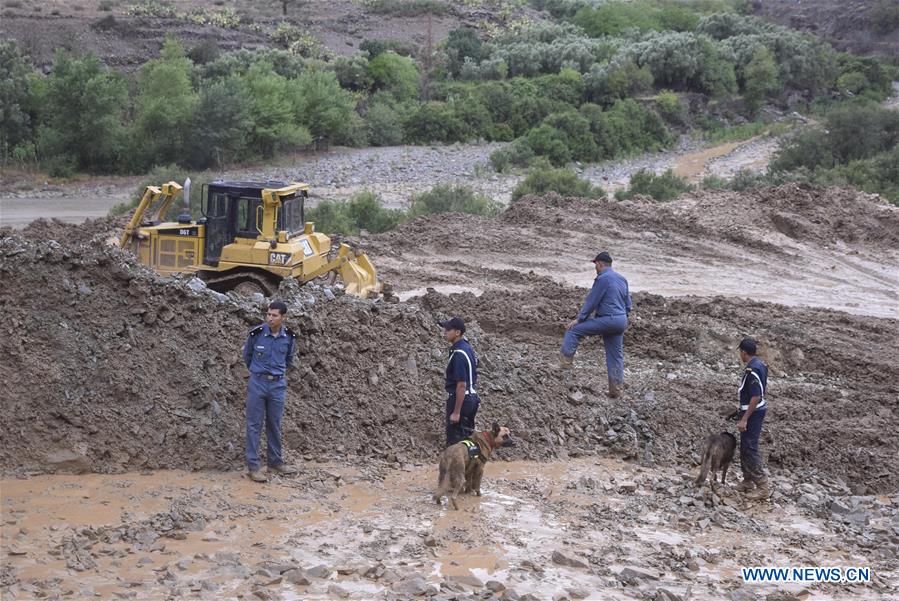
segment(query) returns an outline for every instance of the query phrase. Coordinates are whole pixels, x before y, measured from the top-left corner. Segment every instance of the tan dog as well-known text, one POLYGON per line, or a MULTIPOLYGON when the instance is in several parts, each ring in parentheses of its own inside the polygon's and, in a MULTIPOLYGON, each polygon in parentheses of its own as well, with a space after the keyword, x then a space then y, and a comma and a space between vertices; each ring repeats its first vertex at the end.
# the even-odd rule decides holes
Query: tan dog
POLYGON ((732 434, 725 431, 720 434, 711 435, 706 439, 700 473, 695 483, 698 488, 702 486, 710 469, 712 473, 711 486, 714 491, 716 487, 716 472, 720 469, 722 473, 721 478, 721 484, 725 484, 726 474, 733 457, 736 446, 736 437, 732 434))
POLYGON ((456 498, 461 491, 472 492, 477 495, 481 495, 480 489, 484 466, 491 456, 493 451, 501 446, 513 446, 510 430, 506 427, 500 427, 497 423, 493 423, 492 430, 474 433, 470 438, 459 442, 445 449, 441 456, 439 465, 438 489, 432 499, 439 505, 443 496, 449 494, 449 499, 453 509, 458 509, 456 498))

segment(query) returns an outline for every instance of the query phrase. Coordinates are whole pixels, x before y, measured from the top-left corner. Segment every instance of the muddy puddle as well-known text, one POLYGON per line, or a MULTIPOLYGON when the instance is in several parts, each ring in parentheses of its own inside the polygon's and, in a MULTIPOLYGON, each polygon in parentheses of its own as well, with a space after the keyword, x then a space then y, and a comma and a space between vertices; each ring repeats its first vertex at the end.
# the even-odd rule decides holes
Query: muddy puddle
MULTIPOLYGON (((434 468, 427 465, 405 465, 400 468, 306 464, 298 478, 275 478, 266 485, 253 484, 241 473, 163 471, 114 475, 42 476, 2 480, 4 600, 61 596, 70 598, 327 599, 413 598, 420 594, 442 598, 510 598, 511 592, 539 599, 579 598, 614 599, 654 598, 662 588, 682 599, 719 599, 736 590, 759 596, 779 590, 776 585, 743 585, 738 573, 742 565, 871 565, 874 559, 842 544, 839 535, 827 521, 782 504, 747 505, 734 494, 718 496, 693 489, 691 472, 673 469, 646 469, 613 458, 580 458, 563 463, 495 462, 488 466, 483 497, 463 496, 459 512, 432 503, 434 468)), ((861 586, 816 585, 786 589, 797 593, 807 587, 813 599, 871 598, 874 590, 861 586)))

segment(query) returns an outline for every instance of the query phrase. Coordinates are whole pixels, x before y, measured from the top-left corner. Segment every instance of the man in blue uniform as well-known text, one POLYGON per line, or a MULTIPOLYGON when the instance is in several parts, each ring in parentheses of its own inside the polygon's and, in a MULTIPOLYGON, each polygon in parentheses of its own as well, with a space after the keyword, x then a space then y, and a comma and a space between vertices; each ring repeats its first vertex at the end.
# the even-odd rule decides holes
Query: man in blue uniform
POLYGON ((446 448, 470 436, 475 430, 475 419, 480 401, 475 388, 477 380, 477 359, 473 349, 467 340, 463 338, 466 328, 462 319, 456 317, 441 323, 444 329, 444 339, 451 344, 448 364, 445 373, 445 388, 447 395, 445 410, 446 448))
POLYGON ((753 499, 766 499, 771 495, 768 479, 765 473, 763 460, 759 451, 758 444, 766 411, 765 391, 767 386, 768 367, 756 356, 757 342, 749 337, 740 342, 738 348, 741 359, 745 364, 738 393, 740 406, 738 427, 740 431, 740 456, 743 481, 737 486, 737 490, 747 493, 747 497, 753 499))
POLYGON ((246 404, 246 457, 249 477, 255 482, 267 482, 267 476, 262 472, 259 450, 263 421, 265 425, 267 444, 267 463, 269 471, 284 475, 297 473, 296 469, 284 463, 282 456, 281 437, 281 427, 286 389, 286 370, 291 366, 295 349, 296 334, 285 326, 283 322, 288 307, 281 301, 273 301, 268 307, 267 322, 252 329, 248 336, 243 349, 244 361, 250 373, 246 404))
POLYGON ((613 398, 619 397, 624 378, 623 337, 628 324, 628 316, 632 307, 627 280, 612 269, 612 256, 604 250, 596 256, 593 261, 597 275, 591 290, 588 294, 576 319, 569 323, 562 343, 560 363, 564 367, 570 366, 582 336, 602 335, 604 343, 609 387, 609 396, 613 398))

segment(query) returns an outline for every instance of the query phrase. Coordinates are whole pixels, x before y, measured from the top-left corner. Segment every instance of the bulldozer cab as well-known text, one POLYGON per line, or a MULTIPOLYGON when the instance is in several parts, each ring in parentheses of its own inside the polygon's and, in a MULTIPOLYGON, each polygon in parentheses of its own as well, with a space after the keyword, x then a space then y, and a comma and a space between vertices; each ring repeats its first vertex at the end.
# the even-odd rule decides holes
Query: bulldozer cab
MULTIPOLYGON (((237 238, 256 240, 262 233, 263 204, 262 193, 263 189, 278 189, 289 185, 282 182, 268 182, 264 184, 252 182, 217 181, 204 186, 202 211, 206 220, 206 236, 204 252, 204 263, 211 266, 217 266, 220 260, 222 249, 237 238)), ((307 194, 306 190, 300 190, 296 193, 281 198, 281 205, 277 213, 276 231, 286 231, 288 238, 302 234, 304 230, 304 201, 307 194)))

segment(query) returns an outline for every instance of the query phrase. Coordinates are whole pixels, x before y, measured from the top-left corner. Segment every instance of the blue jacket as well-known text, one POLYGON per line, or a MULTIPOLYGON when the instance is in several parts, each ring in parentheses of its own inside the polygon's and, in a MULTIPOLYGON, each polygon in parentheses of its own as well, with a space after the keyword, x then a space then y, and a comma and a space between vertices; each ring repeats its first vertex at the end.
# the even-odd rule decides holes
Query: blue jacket
POLYGON ((607 316, 627 315, 630 311, 632 306, 627 280, 621 275, 609 267, 596 277, 593 286, 577 316, 577 322, 583 322, 594 314, 598 317, 607 316))
POLYGON ((445 389, 448 394, 455 394, 456 383, 463 380, 466 384, 466 395, 476 394, 475 387, 477 380, 477 359, 473 349, 468 341, 461 339, 451 347, 449 360, 445 374, 445 389))
POLYGON ((743 372, 740 387, 738 390, 740 406, 740 410, 747 410, 752 397, 756 396, 760 397, 755 410, 764 409, 766 404, 765 395, 765 391, 767 384, 768 367, 757 357, 753 357, 747 364, 743 372))
POLYGON ((243 357, 246 365, 251 373, 258 374, 280 376, 285 375, 287 368, 292 364, 295 347, 296 334, 282 325, 277 337, 273 336, 268 324, 263 324, 251 330, 245 343, 243 351, 243 357))

